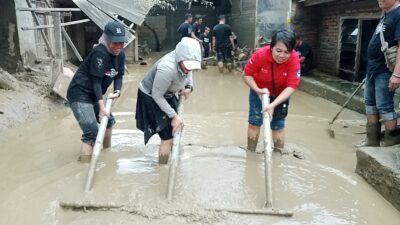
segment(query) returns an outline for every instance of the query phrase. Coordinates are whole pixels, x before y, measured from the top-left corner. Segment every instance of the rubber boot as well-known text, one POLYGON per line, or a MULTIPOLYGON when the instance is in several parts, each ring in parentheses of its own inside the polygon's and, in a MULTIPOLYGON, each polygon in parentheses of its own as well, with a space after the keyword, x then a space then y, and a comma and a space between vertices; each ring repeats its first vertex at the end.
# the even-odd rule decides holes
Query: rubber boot
POLYGON ((284 141, 274 141, 274 143, 273 150, 277 152, 279 152, 283 155, 289 154, 289 151, 284 148, 284 141))
POLYGON ((93 146, 90 146, 92 145, 86 143, 82 143, 81 148, 80 155, 78 159, 79 162, 84 163, 90 163, 92 155, 92 152, 93 146))
POLYGON ((258 135, 254 138, 252 138, 248 137, 247 148, 248 151, 255 152, 257 147, 259 135, 258 135))
POLYGON ((400 130, 396 129, 394 130, 386 130, 381 142, 380 141, 380 146, 382 147, 386 147, 395 145, 400 144, 400 130))
POLYGON ((221 73, 225 72, 224 71, 224 66, 223 62, 219 62, 217 63, 220 74, 221 73))
POLYGON ((170 155, 163 155, 159 154, 159 164, 168 164, 169 156, 170 155))
POLYGON ((104 149, 112 147, 111 146, 111 136, 105 136, 103 140, 103 147, 104 149))
POLYGON ((381 123, 377 122, 379 123, 367 123, 366 128, 366 141, 364 144, 364 146, 378 146, 380 145, 381 127, 381 123))
POLYGON ((226 66, 229 72, 232 72, 233 67, 232 63, 227 63, 227 65, 226 66))

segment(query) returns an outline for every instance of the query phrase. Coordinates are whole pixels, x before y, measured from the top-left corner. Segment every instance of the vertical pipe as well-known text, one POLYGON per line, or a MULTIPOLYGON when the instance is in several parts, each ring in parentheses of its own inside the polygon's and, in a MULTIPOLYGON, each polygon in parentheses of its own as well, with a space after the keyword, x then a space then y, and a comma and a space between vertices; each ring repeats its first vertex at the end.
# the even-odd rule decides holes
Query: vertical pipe
POLYGON ((263 140, 264 144, 265 176, 265 180, 266 202, 266 206, 267 208, 271 208, 273 207, 272 192, 272 158, 271 160, 272 152, 272 136, 270 126, 270 118, 268 113, 264 111, 264 109, 268 104, 269 106, 269 93, 268 89, 263 89, 265 94, 263 94, 262 98, 263 114, 264 126, 263 124, 264 129, 263 140))
MULTIPOLYGON (((172 200, 173 192, 175 184, 176 171, 179 163, 180 147, 181 135, 183 130, 181 125, 176 132, 174 135, 173 142, 172 152, 171 155, 168 181, 167 190, 167 198, 170 202, 172 200)), ((178 108, 177 112, 179 116, 181 116, 183 112, 183 96, 180 96, 179 101, 178 108)))
MULTIPOLYGON (((108 118, 107 116, 104 116, 101 121, 95 144, 93 148, 93 151, 91 160, 85 185, 84 192, 89 192, 92 186, 95 171, 97 162, 101 151, 106 128, 107 128, 108 118)), ((106 111, 111 114, 112 99, 108 98, 106 102, 106 111)))

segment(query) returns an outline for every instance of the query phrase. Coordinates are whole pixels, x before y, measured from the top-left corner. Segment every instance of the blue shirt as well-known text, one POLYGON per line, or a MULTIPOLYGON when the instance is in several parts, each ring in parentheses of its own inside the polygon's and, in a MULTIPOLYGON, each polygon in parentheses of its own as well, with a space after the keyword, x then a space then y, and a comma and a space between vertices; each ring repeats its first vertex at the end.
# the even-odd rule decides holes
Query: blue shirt
POLYGON ((387 41, 390 47, 397 45, 400 40, 400 7, 399 7, 389 12, 385 13, 378 25, 370 41, 368 46, 367 57, 368 61, 367 68, 367 73, 378 74, 390 72, 386 65, 384 55, 381 48, 380 32, 382 28, 386 43, 387 41))

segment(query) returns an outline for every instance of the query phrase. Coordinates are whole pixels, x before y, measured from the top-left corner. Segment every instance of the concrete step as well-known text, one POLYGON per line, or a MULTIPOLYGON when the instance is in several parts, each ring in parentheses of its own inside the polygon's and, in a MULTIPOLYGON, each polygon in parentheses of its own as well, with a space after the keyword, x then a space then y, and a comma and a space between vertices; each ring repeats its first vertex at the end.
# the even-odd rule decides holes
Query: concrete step
MULTIPOLYGON (((353 92, 355 91, 359 84, 358 82, 351 82, 341 79, 337 77, 316 71, 312 71, 314 72, 309 76, 301 76, 301 83, 299 89, 303 91, 311 94, 315 96, 321 97, 335 103, 339 105, 343 105, 353 92)), ((351 100, 346 108, 353 110, 362 114, 366 113, 365 112, 364 99, 364 88, 361 88, 351 100)), ((396 112, 398 109, 400 96, 398 88, 395 97, 395 106, 396 112)))
POLYGON ((400 144, 395 146, 382 148, 378 147, 364 147, 357 149, 357 159, 356 172, 361 176, 372 186, 388 201, 396 208, 400 211, 400 144))

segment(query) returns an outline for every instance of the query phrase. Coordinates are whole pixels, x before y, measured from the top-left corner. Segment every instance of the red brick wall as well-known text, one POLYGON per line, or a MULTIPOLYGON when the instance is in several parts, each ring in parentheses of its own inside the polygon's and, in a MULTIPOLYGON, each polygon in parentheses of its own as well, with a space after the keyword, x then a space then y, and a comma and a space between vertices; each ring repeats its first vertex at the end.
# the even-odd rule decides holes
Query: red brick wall
POLYGON ((341 17, 375 17, 381 15, 381 11, 379 8, 376 0, 339 0, 334 2, 307 7, 298 4, 297 9, 293 17, 293 25, 295 30, 304 30, 305 35, 302 35, 304 40, 311 40, 310 42, 314 49, 315 55, 316 66, 320 71, 335 75, 337 72, 337 61, 339 56, 338 51, 338 42, 341 17))

